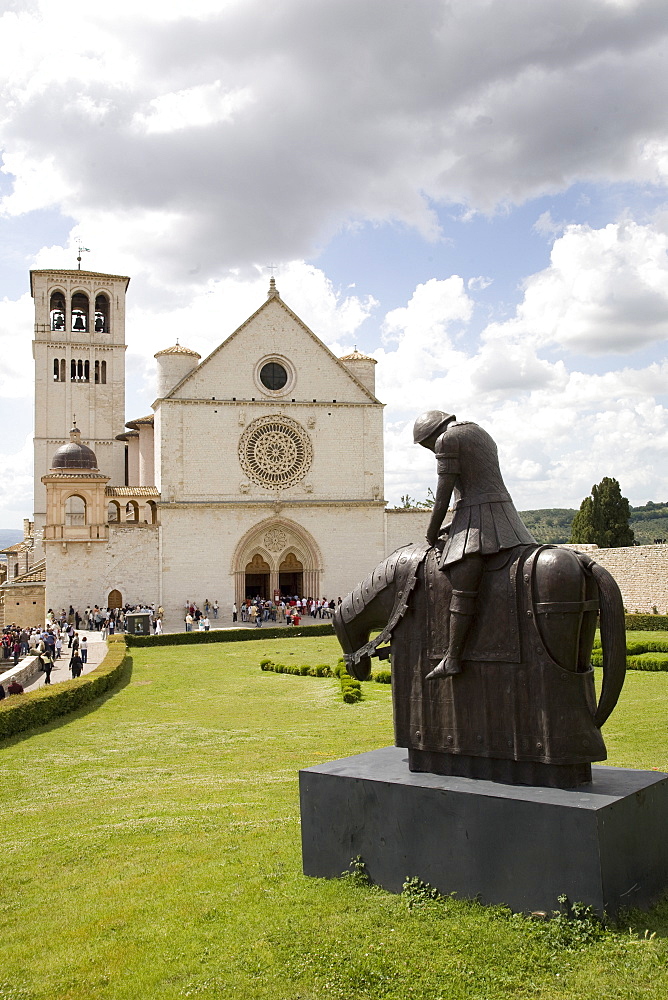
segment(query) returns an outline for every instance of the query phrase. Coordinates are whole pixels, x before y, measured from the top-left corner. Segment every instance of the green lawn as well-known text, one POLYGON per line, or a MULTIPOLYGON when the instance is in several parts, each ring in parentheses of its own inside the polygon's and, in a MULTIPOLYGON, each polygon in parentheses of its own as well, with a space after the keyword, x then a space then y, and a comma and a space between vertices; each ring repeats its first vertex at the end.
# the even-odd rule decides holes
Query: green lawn
MULTIPOLYGON (((668 903, 628 921, 634 930, 609 932, 582 950, 563 950, 548 926, 466 902, 429 903, 409 909, 406 899, 344 880, 313 880, 301 875, 297 772, 299 768, 392 743, 390 686, 363 684, 365 701, 353 706, 341 702, 339 681, 260 672, 259 658, 335 664, 339 651, 330 637, 135 650, 130 683, 100 704, 2 746, 3 854, 0 938, 0 1000, 91 1000, 145 1000, 188 997, 311 1000, 372 997, 381 1000, 495 1000, 499 998, 662 998, 668 996, 668 903)), ((612 764, 668 770, 668 675, 631 672, 620 705, 605 729, 612 764)))

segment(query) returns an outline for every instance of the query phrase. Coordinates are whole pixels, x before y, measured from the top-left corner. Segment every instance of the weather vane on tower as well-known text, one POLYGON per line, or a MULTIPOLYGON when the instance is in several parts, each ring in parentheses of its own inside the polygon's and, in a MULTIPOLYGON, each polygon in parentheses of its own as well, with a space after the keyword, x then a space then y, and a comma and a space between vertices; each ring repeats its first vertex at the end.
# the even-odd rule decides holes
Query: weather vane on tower
POLYGON ((81 244, 80 240, 77 247, 78 253, 77 259, 78 265, 78 270, 81 270, 82 252, 90 252, 89 248, 87 248, 81 244))

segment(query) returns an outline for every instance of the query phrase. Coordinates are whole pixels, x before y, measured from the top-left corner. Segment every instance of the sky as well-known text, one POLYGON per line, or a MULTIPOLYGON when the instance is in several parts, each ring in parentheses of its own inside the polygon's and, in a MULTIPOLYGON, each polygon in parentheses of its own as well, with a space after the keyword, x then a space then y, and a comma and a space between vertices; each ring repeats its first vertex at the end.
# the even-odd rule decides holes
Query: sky
POLYGON ((158 5, 92 0, 0 0, 0 490, 0 528, 17 528, 32 511, 32 303, 29 292, 30 268, 75 268, 78 244, 86 247, 82 268, 131 276, 127 305, 127 419, 147 414, 154 398, 155 352, 179 341, 206 356, 264 301, 271 272, 283 299, 338 356, 356 348, 376 358, 377 395, 385 405, 386 499, 424 498, 437 479, 433 456, 412 443, 412 422, 425 409, 438 408, 484 425, 498 443, 504 477, 518 509, 577 506, 603 476, 614 476, 633 505, 668 499, 668 117, 668 8, 663 0, 404 0, 164 0, 158 5))

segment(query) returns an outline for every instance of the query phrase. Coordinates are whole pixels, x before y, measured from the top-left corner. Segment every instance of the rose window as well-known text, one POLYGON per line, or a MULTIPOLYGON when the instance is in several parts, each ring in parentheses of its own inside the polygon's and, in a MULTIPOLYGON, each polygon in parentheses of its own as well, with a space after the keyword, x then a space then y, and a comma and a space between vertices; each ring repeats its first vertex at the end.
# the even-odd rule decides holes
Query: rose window
POLYGON ((296 421, 284 416, 260 418, 249 425, 242 436, 239 446, 239 456, 242 467, 250 479, 259 486, 272 489, 283 488, 293 485, 303 479, 311 465, 312 453, 310 440, 306 432, 296 421))

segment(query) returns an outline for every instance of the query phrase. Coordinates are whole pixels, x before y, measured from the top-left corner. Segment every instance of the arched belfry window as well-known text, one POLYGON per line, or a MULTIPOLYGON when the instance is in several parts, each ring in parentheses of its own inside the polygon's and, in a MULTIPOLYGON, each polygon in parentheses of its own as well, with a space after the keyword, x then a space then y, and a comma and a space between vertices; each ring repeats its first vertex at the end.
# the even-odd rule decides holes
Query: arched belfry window
POLYGON ((102 384, 106 384, 107 380, 107 362, 103 360, 101 363, 101 377, 100 379, 102 384))
POLYGON ((56 291, 51 294, 50 301, 50 329, 53 331, 64 331, 66 323, 65 314, 65 298, 62 292, 56 291))
POLYGON ((58 359, 54 359, 53 366, 53 381, 60 381, 60 370, 59 372, 60 367, 58 359))
POLYGON ((86 332, 89 328, 89 300, 87 295, 81 291, 72 295, 71 308, 72 332, 86 332))
POLYGON ((67 499, 65 510, 65 520, 66 526, 77 526, 86 524, 86 502, 81 496, 73 495, 67 499))
POLYGON ((101 293, 95 296, 95 310, 94 333, 109 333, 109 298, 105 293, 101 293))

